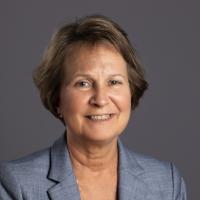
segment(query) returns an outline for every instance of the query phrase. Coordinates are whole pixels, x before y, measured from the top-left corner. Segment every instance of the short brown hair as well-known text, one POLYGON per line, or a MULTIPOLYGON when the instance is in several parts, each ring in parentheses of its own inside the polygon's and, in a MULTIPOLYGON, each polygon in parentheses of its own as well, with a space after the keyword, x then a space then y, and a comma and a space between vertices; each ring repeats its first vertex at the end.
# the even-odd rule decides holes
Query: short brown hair
POLYGON ((60 88, 64 78, 63 75, 63 63, 67 52, 70 47, 79 42, 92 45, 98 43, 104 42, 108 42, 114 46, 120 53, 127 63, 127 68, 130 86, 132 97, 131 101, 133 110, 138 104, 140 99, 147 88, 148 84, 144 78, 144 73, 136 55, 135 50, 132 46, 124 30, 117 24, 110 19, 104 16, 98 15, 92 15, 79 19, 72 23, 66 25, 62 27, 54 34, 44 55, 43 59, 41 63, 36 69, 33 74, 33 78, 36 85, 39 90, 41 99, 44 105, 53 115, 62 120, 57 112, 57 109, 59 105, 60 88))

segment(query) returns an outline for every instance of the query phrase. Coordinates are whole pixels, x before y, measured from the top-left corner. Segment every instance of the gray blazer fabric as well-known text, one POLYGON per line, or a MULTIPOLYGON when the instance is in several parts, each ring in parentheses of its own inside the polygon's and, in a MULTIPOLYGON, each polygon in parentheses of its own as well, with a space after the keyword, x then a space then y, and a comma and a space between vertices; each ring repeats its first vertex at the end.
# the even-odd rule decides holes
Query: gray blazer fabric
MULTIPOLYGON (((0 200, 76 200, 80 200, 80 196, 78 188, 67 149, 66 141, 64 136, 62 136, 49 148, 33 154, 24 158, 14 161, 5 162, 0 164, 0 200)), ((161 162, 153 158, 141 155, 127 149, 120 140, 118 140, 119 154, 119 165, 118 196, 118 200, 186 200, 186 194, 184 182, 173 164, 165 162, 161 162)))

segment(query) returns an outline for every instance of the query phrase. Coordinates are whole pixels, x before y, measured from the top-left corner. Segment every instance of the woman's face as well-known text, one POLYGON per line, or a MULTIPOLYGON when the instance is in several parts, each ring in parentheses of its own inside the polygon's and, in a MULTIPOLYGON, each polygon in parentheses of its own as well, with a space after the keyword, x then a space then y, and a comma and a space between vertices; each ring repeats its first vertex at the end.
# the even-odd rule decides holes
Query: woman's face
POLYGON ((122 133, 128 122, 131 110, 131 94, 129 86, 126 62, 113 46, 109 44, 99 44, 94 46, 84 45, 75 45, 64 63, 65 73, 65 80, 61 88, 60 99, 60 105, 58 110, 62 115, 66 124, 67 132, 72 137, 77 137, 91 141, 108 141, 117 138, 118 135, 122 133))

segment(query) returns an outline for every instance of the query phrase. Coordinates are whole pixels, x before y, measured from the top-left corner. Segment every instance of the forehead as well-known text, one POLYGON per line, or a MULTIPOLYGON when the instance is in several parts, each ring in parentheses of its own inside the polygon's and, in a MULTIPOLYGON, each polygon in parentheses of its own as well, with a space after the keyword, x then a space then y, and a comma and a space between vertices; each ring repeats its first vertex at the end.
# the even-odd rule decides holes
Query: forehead
POLYGON ((100 71, 106 73, 114 73, 116 72, 126 74, 127 72, 126 62, 125 61, 119 52, 112 44, 108 43, 99 43, 91 45, 92 44, 84 44, 78 43, 73 45, 70 49, 68 49, 66 54, 64 64, 64 68, 66 75, 72 75, 75 73, 87 72, 93 73, 91 72, 97 73, 97 71, 100 71))

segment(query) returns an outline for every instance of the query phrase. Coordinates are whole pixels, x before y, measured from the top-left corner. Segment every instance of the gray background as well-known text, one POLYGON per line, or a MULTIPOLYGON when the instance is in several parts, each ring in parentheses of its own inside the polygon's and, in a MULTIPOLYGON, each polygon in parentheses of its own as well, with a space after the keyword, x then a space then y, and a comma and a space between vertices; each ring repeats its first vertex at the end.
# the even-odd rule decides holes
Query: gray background
POLYGON ((0 96, 0 160, 14 159, 42 148, 49 145, 63 132, 64 128, 61 123, 57 120, 42 107, 37 91, 34 86, 31 75, 34 68, 40 62, 43 51, 54 30, 63 24, 81 16, 96 13, 107 15, 120 24, 127 32, 131 41, 135 44, 146 71, 146 76, 150 86, 143 99, 139 108, 134 112, 129 125, 123 136, 123 141, 130 147, 140 152, 151 155, 160 159, 173 161, 186 179, 189 199, 199 199, 200 193, 199 187, 200 163, 199 155, 200 149, 199 145, 200 133, 199 107, 200 97, 199 91, 200 79, 199 51, 200 43, 200 1, 188 0, 135 0, 129 1, 103 0, 99 1, 95 0, 74 1, 44 0, 39 1, 21 0, 16 1, 6 0, 0 0, 0 96))

